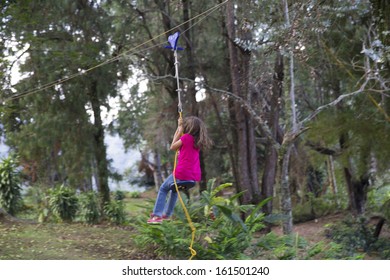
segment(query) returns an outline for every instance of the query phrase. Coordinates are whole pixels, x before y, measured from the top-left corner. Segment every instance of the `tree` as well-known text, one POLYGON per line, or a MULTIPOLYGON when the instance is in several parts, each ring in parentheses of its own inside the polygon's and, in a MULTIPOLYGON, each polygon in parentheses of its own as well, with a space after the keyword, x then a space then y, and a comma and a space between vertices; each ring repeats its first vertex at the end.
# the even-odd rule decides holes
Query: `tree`
MULTIPOLYGON (((326 88, 340 101, 335 108, 319 116, 315 124, 322 127, 325 121, 327 127, 334 128, 328 130, 328 134, 320 140, 317 136, 311 139, 316 139, 317 147, 321 146, 336 151, 337 159, 343 167, 343 171, 349 197, 350 210, 356 214, 365 214, 365 206, 369 187, 373 183, 372 162, 376 165, 386 169, 387 164, 378 159, 383 157, 378 155, 384 152, 383 148, 387 144, 381 143, 381 139, 387 139, 386 132, 387 128, 381 125, 386 115, 377 102, 384 97, 380 94, 373 97, 371 93, 385 90, 381 82, 383 71, 376 67, 376 63, 372 56, 370 38, 370 28, 363 28, 370 25, 371 17, 366 1, 358 6, 353 6, 353 10, 345 10, 345 16, 334 22, 335 29, 329 29, 328 41, 323 41, 322 47, 329 55, 330 59, 327 63, 329 71, 324 69, 323 81, 327 84, 326 88), (359 88, 352 94, 353 98, 347 102, 342 102, 340 97, 345 97, 345 92, 356 90, 356 82, 359 88), (349 43, 344 45, 345 39, 340 38, 341 34, 356 44, 349 43), (352 21, 361 23, 356 25, 362 28, 347 25, 352 21), (362 37, 366 40, 363 44, 354 38, 362 37), (378 69, 378 75, 372 76, 373 69, 378 69), (334 47, 338 52, 330 50, 334 47), (345 30, 343 33, 339 29, 345 30)), ((309 137, 314 137, 311 132, 309 137)))
POLYGON ((11 3, 6 11, 9 20, 4 26, 3 32, 10 38, 15 37, 20 46, 29 45, 28 57, 21 67, 21 71, 31 73, 28 77, 22 80, 15 86, 17 94, 7 92, 2 97, 8 99, 2 117, 6 128, 8 144, 18 150, 22 160, 28 164, 38 164, 39 178, 49 178, 49 183, 53 184, 58 181, 66 181, 78 188, 91 187, 91 175, 96 172, 96 182, 103 205, 109 201, 108 172, 108 163, 104 141, 104 128, 101 107, 106 106, 107 98, 117 95, 118 71, 125 80, 128 73, 128 66, 120 62, 101 65, 101 62, 118 54, 121 44, 109 43, 113 36, 115 26, 108 12, 110 7, 104 2, 86 1, 81 0, 76 2, 70 1, 59 2, 53 1, 35 3, 11 3), (25 10, 31 10, 30 16, 26 17, 25 10), (26 137, 31 138, 37 141, 25 141, 26 137), (38 88, 37 92, 28 90, 32 88, 38 88), (39 88, 43 85, 51 85, 44 88, 39 88))
MULTIPOLYGON (((232 121, 234 121, 236 131, 235 131, 237 142, 235 143, 236 147, 235 162, 237 173, 236 183, 238 191, 245 191, 243 198, 243 203, 255 203, 259 201, 260 193, 258 182, 257 167, 257 160, 254 129, 253 122, 250 115, 237 103, 231 108, 232 114, 232 121)), ((235 19, 234 1, 228 1, 226 9, 226 20, 227 36, 229 52, 231 81, 233 94, 249 102, 252 97, 249 88, 249 63, 251 54, 250 50, 244 49, 234 43, 237 37, 235 19)), ((241 40, 251 40, 251 30, 247 23, 243 22, 241 28, 241 40)))

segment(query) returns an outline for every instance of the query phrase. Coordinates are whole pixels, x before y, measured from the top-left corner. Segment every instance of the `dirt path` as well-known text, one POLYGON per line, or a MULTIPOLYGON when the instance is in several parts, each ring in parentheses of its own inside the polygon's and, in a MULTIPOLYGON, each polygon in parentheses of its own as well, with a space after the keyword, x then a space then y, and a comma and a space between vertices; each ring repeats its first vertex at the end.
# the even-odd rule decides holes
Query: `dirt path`
MULTIPOLYGON (((323 217, 310 221, 294 224, 293 231, 303 237, 308 241, 312 243, 315 243, 326 240, 329 241, 325 236, 325 232, 328 226, 342 221, 346 218, 346 213, 339 213, 323 217)), ((387 222, 383 227, 381 232, 380 237, 385 238, 390 238, 390 227, 387 222)), ((280 227, 273 228, 273 232, 282 235, 282 228, 280 227)), ((377 222, 376 220, 372 220, 370 223, 374 228, 377 222)))
MULTIPOLYGON (((335 214, 323 217, 310 221, 294 224, 293 231, 303 237, 308 241, 315 243, 322 241, 326 239, 325 232, 327 225, 329 225, 341 221, 345 216, 345 214, 335 214)), ((281 226, 273 229, 274 232, 278 234, 282 234, 281 226)))

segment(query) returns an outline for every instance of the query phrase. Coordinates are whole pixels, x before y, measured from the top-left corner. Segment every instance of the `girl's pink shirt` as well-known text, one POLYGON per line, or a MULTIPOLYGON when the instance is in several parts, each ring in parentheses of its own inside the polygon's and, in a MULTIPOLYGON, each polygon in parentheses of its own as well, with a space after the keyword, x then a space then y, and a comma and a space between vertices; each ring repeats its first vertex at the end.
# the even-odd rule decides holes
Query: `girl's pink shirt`
POLYGON ((178 161, 175 172, 175 177, 180 180, 186 180, 201 181, 201 173, 199 157, 199 149, 194 146, 194 137, 189 134, 183 134, 180 139, 182 141, 182 145, 179 150, 178 161))

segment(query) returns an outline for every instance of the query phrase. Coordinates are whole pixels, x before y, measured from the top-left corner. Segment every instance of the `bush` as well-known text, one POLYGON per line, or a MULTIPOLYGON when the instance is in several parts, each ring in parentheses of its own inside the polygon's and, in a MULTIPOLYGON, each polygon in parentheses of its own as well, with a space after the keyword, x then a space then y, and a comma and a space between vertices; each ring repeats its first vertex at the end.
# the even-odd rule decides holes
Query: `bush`
MULTIPOLYGON (((215 187, 214 180, 209 181, 207 190, 202 192, 199 201, 192 203, 186 206, 196 229, 196 236, 194 244, 194 248, 197 252, 196 259, 249 259, 247 249, 251 247, 251 243, 255 232, 264 227, 263 221, 264 217, 258 210, 269 200, 263 202, 256 206, 252 205, 239 205, 238 200, 242 193, 237 194, 229 198, 220 197, 218 194, 223 189, 231 186, 231 184, 225 184, 215 187), (248 214, 247 218, 243 219, 240 216, 244 213, 248 214)), ((191 231, 181 206, 177 205, 175 214, 178 217, 174 220, 157 225, 149 225, 146 223, 147 215, 138 218, 135 225, 139 232, 135 239, 136 244, 141 248, 145 250, 152 250, 159 256, 165 258, 185 259, 189 257, 190 253, 188 247, 191 241, 191 231)))
POLYGON ((340 253, 339 251, 340 258, 355 258, 364 255, 362 252, 379 254, 383 259, 388 259, 390 255, 390 242, 388 239, 382 238, 377 239, 374 235, 374 227, 370 225, 364 217, 360 217, 356 218, 350 218, 343 221, 343 222, 331 225, 327 231, 327 236, 340 246, 340 253))
POLYGON ((88 224, 95 224, 99 222, 100 217, 99 202, 97 194, 93 191, 89 191, 89 192, 82 193, 79 198, 80 210, 80 217, 82 221, 88 224))
POLYGON ((35 184, 35 185, 28 187, 24 195, 24 202, 25 206, 31 211, 25 211, 24 209, 23 214, 24 218, 33 219, 37 219, 41 223, 47 222, 52 216, 51 208, 49 204, 50 197, 49 196, 49 191, 46 185, 39 183, 35 184))
POLYGON ((348 260, 360 260, 364 258, 364 254, 360 253, 355 253, 351 255, 350 254, 346 254, 344 247, 340 244, 333 242, 331 242, 327 243, 322 241, 315 244, 310 248, 308 250, 305 259, 310 259, 333 260, 341 260, 339 259, 348 260))
POLYGON ((63 221, 67 222, 71 222, 76 216, 78 208, 78 199, 74 190, 68 187, 62 185, 53 189, 49 190, 49 201, 50 211, 58 217, 63 221))
POLYGON ((123 191, 119 190, 115 191, 114 199, 118 201, 121 200, 123 200, 125 197, 125 195, 123 191))
POLYGON ((4 208, 10 215, 15 215, 17 211, 21 208, 22 204, 21 189, 20 175, 17 169, 17 164, 15 160, 11 155, 7 158, 2 160, 0 164, 0 206, 4 208))
POLYGON ((370 252, 375 252, 384 260, 389 260, 390 258, 390 240, 387 238, 380 238, 373 244, 372 245, 370 249, 370 252))
POLYGON ((293 213, 294 223, 304 222, 328 215, 336 212, 340 210, 335 201, 335 197, 332 195, 326 195, 319 197, 314 197, 314 195, 309 192, 308 197, 308 201, 306 201, 301 204, 297 204, 293 209, 293 213))
POLYGON ((118 225, 124 224, 126 220, 126 215, 124 209, 124 205, 123 200, 113 200, 111 201, 105 205, 103 211, 105 215, 109 220, 111 222, 118 225))
POLYGON ((279 236, 272 232, 270 232, 259 239, 257 246, 261 248, 264 256, 268 259, 274 259, 287 260, 296 259, 300 258, 299 253, 299 249, 305 249, 308 245, 306 241, 297 234, 279 236))
POLYGON ((136 191, 134 191, 130 193, 130 197, 133 198, 140 198, 141 196, 140 192, 136 191))

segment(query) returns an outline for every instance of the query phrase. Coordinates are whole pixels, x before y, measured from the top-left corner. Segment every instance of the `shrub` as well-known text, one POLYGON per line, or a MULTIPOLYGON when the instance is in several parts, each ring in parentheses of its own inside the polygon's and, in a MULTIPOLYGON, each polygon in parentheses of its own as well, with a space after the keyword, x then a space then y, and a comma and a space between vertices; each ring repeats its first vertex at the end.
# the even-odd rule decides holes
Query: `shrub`
POLYGON ((296 205, 293 209, 293 215, 295 223, 307 221, 334 213, 340 209, 336 204, 334 195, 324 195, 320 197, 315 197, 312 193, 308 193, 308 201, 296 205))
POLYGON ((360 253, 355 253, 351 255, 347 254, 346 253, 345 248, 340 244, 333 242, 329 242, 329 243, 321 241, 315 244, 307 250, 307 251, 305 259, 312 259, 333 260, 337 260, 341 259, 346 260, 360 260, 364 258, 364 254, 360 253))
POLYGON ((88 224, 94 224, 98 223, 100 218, 99 203, 97 194, 93 191, 88 191, 90 192, 85 192, 81 194, 79 198, 80 210, 80 217, 82 221, 88 224))
POLYGON ((20 208, 22 204, 21 189, 20 175, 17 169, 17 164, 15 160, 11 155, 7 158, 2 160, 0 164, 0 206, 4 208, 10 215, 15 215, 20 208))
POLYGON ((125 195, 123 191, 119 190, 115 191, 114 199, 118 201, 121 200, 123 200, 125 197, 125 195))
MULTIPOLYGON (((231 184, 224 184, 216 187, 214 186, 215 180, 209 181, 207 190, 202 192, 199 201, 194 202, 186 206, 196 229, 196 238, 194 244, 194 248, 197 252, 196 259, 245 259, 249 258, 246 250, 250 248, 253 235, 256 231, 264 227, 263 221, 264 217, 258 210, 269 200, 263 202, 256 206, 252 205, 239 205, 238 200, 242 193, 236 194, 229 198, 220 197, 218 194, 223 189, 231 186, 231 184), (240 217, 242 213, 249 215, 244 219, 240 217)), ((139 230, 140 234, 136 236, 135 241, 137 245, 145 250, 152 250, 160 256, 166 258, 184 259, 189 258, 190 254, 188 247, 191 241, 191 229, 190 229, 182 208, 178 205, 175 212, 177 219, 157 225, 149 225, 146 223, 147 215, 137 218, 135 227, 139 230)))
POLYGON ((342 245, 345 249, 348 254, 352 256, 356 251, 360 250, 367 251, 370 246, 376 241, 374 237, 374 229, 369 227, 365 218, 363 217, 359 217, 357 218, 347 219, 337 224, 330 226, 327 232, 327 236, 331 238, 335 242, 342 245))
POLYGON ((130 193, 130 197, 133 198, 140 198, 141 196, 140 192, 136 191, 134 191, 130 193))
POLYGON ((270 232, 259 239, 257 246, 262 249, 262 253, 266 256, 267 259, 279 259, 283 260, 288 259, 295 259, 300 258, 299 254, 299 250, 307 248, 307 244, 306 240, 301 237, 300 238, 298 234, 294 234, 279 236, 272 232, 270 232))
POLYGON ((75 218, 78 208, 78 199, 74 190, 68 187, 62 185, 53 189, 49 190, 49 202, 50 210, 63 221, 67 222, 71 222, 75 218))
POLYGON ((113 200, 111 201, 105 205, 103 211, 105 215, 109 220, 111 222, 118 225, 124 224, 126 220, 126 215, 124 209, 124 205, 123 200, 113 200))
POLYGON ((134 242, 141 250, 152 251, 160 257, 169 258, 171 256, 177 259, 186 259, 189 255, 188 247, 190 242, 191 232, 187 225, 184 225, 182 221, 178 221, 164 222, 160 225, 150 225, 145 222, 147 218, 146 216, 141 216, 136 222, 136 226, 140 234, 135 236, 134 242))
POLYGON ((49 199, 47 194, 48 190, 47 190, 45 185, 36 184, 27 188, 24 194, 24 200, 25 208, 23 211, 23 215, 32 215, 28 218, 36 219, 40 222, 46 221, 49 217, 49 199), (31 211, 26 211, 26 208, 30 210, 31 211))

